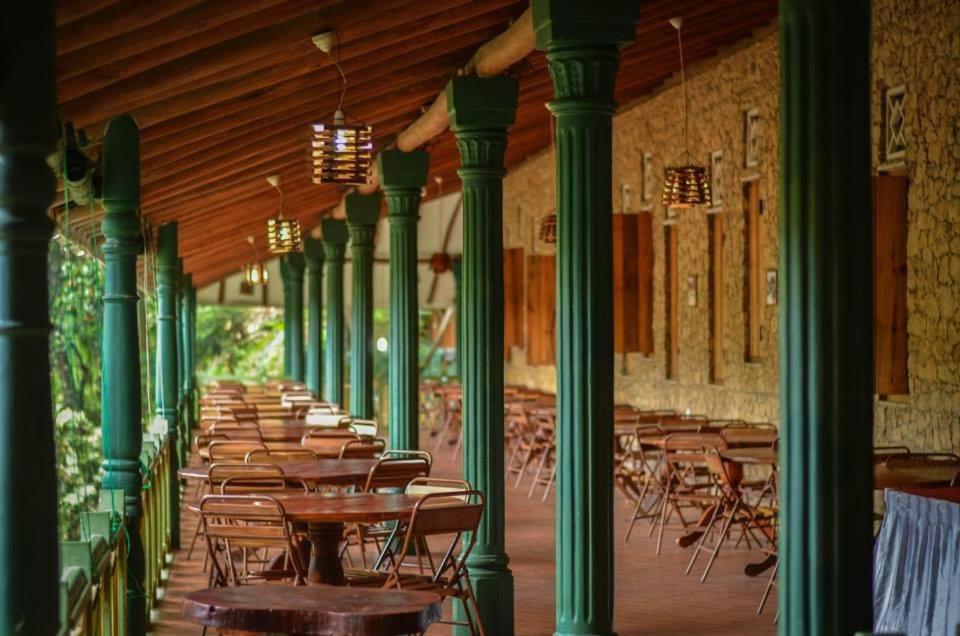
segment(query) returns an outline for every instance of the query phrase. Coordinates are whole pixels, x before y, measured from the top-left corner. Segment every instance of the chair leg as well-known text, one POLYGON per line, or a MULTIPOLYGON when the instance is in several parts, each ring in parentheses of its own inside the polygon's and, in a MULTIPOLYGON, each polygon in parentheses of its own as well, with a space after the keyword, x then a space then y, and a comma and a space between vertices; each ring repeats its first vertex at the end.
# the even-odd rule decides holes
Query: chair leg
POLYGON ((700 579, 701 583, 705 582, 714 562, 720 551, 723 543, 728 535, 730 527, 736 517, 738 509, 741 505, 740 501, 736 500, 730 513, 728 518, 726 518, 719 535, 717 539, 717 544, 714 549, 708 562, 703 574, 700 579))
POLYGON ((534 475, 534 479, 528 492, 528 499, 532 497, 539 482, 542 471, 550 453, 550 449, 548 448, 541 454, 541 458, 536 471, 534 475))
POLYGON ((202 524, 202 517, 198 517, 197 525, 196 525, 186 559, 191 560, 195 545, 199 536, 200 536, 202 524))
MULTIPOLYGON (((774 566, 763 593, 761 599, 757 612, 758 615, 761 615, 770 594, 771 590, 774 585, 777 574, 779 563, 774 565, 774 566)), ((779 610, 776 615, 779 616, 779 610)))
POLYGON ((543 502, 546 502, 551 489, 555 481, 557 468, 556 464, 556 460, 554 460, 554 464, 550 469, 550 473, 542 499, 543 502))
POLYGON ((656 554, 660 555, 661 551, 664 527, 670 502, 670 485, 668 482, 662 501, 660 515, 657 531, 656 554))
POLYGON ((719 511, 724 507, 722 502, 718 502, 715 506, 707 525, 695 547, 690 560, 684 572, 685 575, 688 575, 692 569, 701 551, 705 549, 704 545, 710 532, 712 531, 718 515, 719 511))

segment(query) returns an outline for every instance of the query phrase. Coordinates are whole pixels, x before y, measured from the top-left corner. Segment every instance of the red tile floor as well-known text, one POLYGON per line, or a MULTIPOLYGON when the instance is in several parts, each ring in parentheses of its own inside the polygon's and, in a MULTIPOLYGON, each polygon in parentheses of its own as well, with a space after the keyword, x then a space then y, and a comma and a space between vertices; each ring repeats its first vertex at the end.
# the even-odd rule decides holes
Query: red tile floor
MULTIPOLYGON (((773 619, 777 605, 775 591, 762 616, 756 615, 756 608, 768 577, 747 578, 743 573, 744 564, 764 558, 757 550, 723 550, 706 583, 699 583, 700 563, 688 577, 682 574, 691 553, 674 545, 675 533, 666 533, 662 555, 655 555, 655 541, 647 537, 646 526, 636 528, 628 545, 623 540, 632 509, 618 492, 615 498, 616 569, 615 628, 619 635, 689 635, 714 634, 747 635, 776 633, 773 619)), ((552 493, 546 504, 526 496, 530 481, 528 477, 517 491, 508 485, 506 507, 507 522, 506 539, 515 581, 515 620, 517 635, 541 636, 552 634, 554 626, 554 499, 552 493)), ((152 633, 158 635, 200 634, 200 628, 181 620, 180 601, 183 594, 206 585, 206 576, 201 571, 202 553, 188 562, 185 549, 175 555, 164 599, 156 613, 152 633)), ((435 459, 434 476, 451 476, 459 475, 459 466, 451 461, 452 449, 442 449, 435 459)), ((183 520, 183 541, 187 545, 193 529, 193 517, 183 520)), ((431 629, 428 634, 449 634, 449 628, 441 625, 431 629)), ((423 447, 433 448, 432 440, 423 447)))

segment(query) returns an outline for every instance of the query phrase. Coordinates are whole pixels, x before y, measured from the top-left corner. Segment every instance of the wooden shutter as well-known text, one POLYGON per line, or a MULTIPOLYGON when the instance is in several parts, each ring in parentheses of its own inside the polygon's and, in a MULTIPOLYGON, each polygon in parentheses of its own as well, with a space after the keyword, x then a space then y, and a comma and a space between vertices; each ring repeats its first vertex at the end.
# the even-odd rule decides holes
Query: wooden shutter
POLYGON ((713 214, 708 216, 709 255, 710 261, 709 291, 710 309, 710 381, 714 383, 722 383, 724 370, 723 345, 724 292, 723 273, 724 220, 722 214, 713 214))
POLYGON ((555 259, 554 255, 529 255, 527 262, 527 330, 528 334, 527 351, 527 362, 531 365, 555 365, 555 292, 556 288, 555 259))
POLYGON ((523 347, 523 329, 524 275, 524 252, 523 248, 504 249, 504 335, 505 359, 509 361, 512 347, 523 347))
POLYGON ((670 225, 664 227, 665 237, 665 281, 666 343, 665 374, 668 379, 676 379, 678 360, 678 294, 677 249, 677 231, 674 226, 670 225))
POLYGON ((750 181, 743 184, 743 198, 745 221, 745 233, 746 251, 745 276, 746 341, 745 360, 756 361, 761 358, 761 321, 763 316, 765 287, 763 268, 763 221, 758 181, 750 181))
POLYGON ((879 175, 874 178, 874 304, 875 376, 876 392, 880 395, 905 395, 909 393, 907 367, 908 345, 907 322, 907 259, 906 254, 907 232, 907 178, 903 176, 879 175))
POLYGON ((654 351, 653 320, 654 264, 653 214, 645 213, 638 216, 637 230, 638 238, 638 305, 637 316, 639 340, 638 345, 638 351, 647 355, 652 355, 654 351))
POLYGON ((619 353, 640 351, 640 325, 637 319, 639 312, 638 223, 639 216, 635 214, 618 214, 613 216, 612 250, 613 268, 614 351, 619 353))

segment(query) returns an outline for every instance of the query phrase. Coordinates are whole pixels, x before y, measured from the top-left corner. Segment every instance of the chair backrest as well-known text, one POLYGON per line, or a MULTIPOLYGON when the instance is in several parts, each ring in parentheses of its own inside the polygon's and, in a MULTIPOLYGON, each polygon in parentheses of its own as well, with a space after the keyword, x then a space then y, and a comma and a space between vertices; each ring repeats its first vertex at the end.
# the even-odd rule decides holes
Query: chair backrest
POLYGON ((248 479, 252 481, 260 479, 266 480, 285 477, 281 467, 273 464, 263 463, 247 463, 230 461, 211 464, 207 478, 211 492, 216 492, 225 480, 235 478, 248 479))
POLYGON ((429 477, 431 467, 429 462, 424 457, 381 457, 370 470, 363 491, 370 492, 383 488, 405 488, 413 480, 420 477, 429 477))
POLYGON ((960 456, 950 453, 912 453, 901 455, 893 455, 887 458, 885 467, 892 472, 905 473, 918 473, 918 481, 923 483, 936 484, 941 483, 947 485, 953 483, 960 471, 960 456))
POLYGON ((305 415, 305 420, 308 425, 313 426, 327 428, 347 428, 353 419, 347 414, 343 414, 330 412, 326 409, 322 409, 316 412, 312 409, 305 415))
POLYGON ((348 428, 362 437, 371 438, 376 438, 379 433, 379 424, 376 420, 358 419, 355 418, 349 423, 348 428))
POLYGON ((267 464, 280 465, 291 462, 298 461, 316 461, 320 458, 313 450, 306 448, 295 448, 271 449, 266 448, 253 450, 245 456, 245 461, 249 464, 267 464))
POLYGON ((445 493, 455 497, 459 497, 464 501, 468 500, 464 493, 473 490, 472 485, 467 481, 463 480, 422 477, 413 480, 408 484, 404 491, 406 495, 417 497, 421 497, 432 494, 445 493))
POLYGON ((658 425, 664 433, 672 432, 693 431, 698 431, 708 426, 709 422, 708 418, 704 416, 694 415, 671 415, 660 418, 658 425))
POLYGON ((266 578, 263 574, 245 572, 235 560, 235 549, 240 548, 278 548, 286 551, 285 563, 290 569, 279 573, 271 572, 270 578, 276 578, 278 574, 284 574, 294 578, 295 582, 303 582, 307 568, 301 561, 299 552, 292 540, 292 531, 281 502, 275 498, 267 495, 206 495, 201 500, 199 506, 203 529, 213 567, 211 579, 214 586, 237 585, 253 579, 266 578))
POLYGON ((359 436, 351 431, 342 429, 330 429, 318 428, 320 429, 308 431, 301 439, 301 446, 318 451, 326 451, 339 450, 350 441, 359 440, 359 436))
POLYGON ((348 442, 340 448, 339 459, 350 458, 376 458, 381 456, 385 449, 385 441, 381 439, 365 440, 360 440, 356 439, 348 442))
MULTIPOLYGON (((430 561, 433 572, 431 578, 434 583, 439 583, 456 595, 463 596, 460 592, 462 581, 467 572, 465 564, 475 544, 478 527, 484 511, 484 498, 482 492, 475 490, 439 492, 424 494, 415 506, 406 530, 400 554, 408 554, 429 537, 450 535, 451 539, 439 562, 430 561)), ((402 578, 400 571, 403 559, 395 559, 385 586, 402 588, 402 578)))
POLYGON ((252 451, 266 448, 262 441, 252 440, 229 440, 225 441, 217 440, 211 442, 208 447, 209 462, 214 463, 221 461, 234 461, 243 462, 247 454, 252 451))
POLYGON ((880 447, 874 447, 874 463, 877 464, 885 463, 887 459, 893 456, 908 455, 912 452, 909 447, 903 446, 882 446, 880 447))
POLYGON ((228 423, 220 422, 212 426, 208 429, 208 433, 223 436, 229 440, 238 441, 263 441, 261 432, 257 426, 237 425, 233 423, 228 423))
POLYGON ((392 449, 385 451, 382 455, 382 457, 390 459, 402 458, 411 459, 415 458, 425 460, 428 464, 432 466, 432 455, 427 451, 417 450, 392 449))

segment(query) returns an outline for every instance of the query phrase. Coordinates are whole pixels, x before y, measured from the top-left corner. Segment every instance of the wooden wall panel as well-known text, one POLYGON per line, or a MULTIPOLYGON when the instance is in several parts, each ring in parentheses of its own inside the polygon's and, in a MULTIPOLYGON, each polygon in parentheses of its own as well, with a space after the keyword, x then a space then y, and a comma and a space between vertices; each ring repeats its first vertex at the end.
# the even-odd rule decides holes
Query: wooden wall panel
POLYGON ((556 358, 555 352, 556 288, 555 255, 530 255, 527 260, 527 363, 531 365, 554 365, 556 358))
POLYGON ((638 304, 637 311, 638 351, 646 355, 652 355, 654 351, 653 323, 654 265, 653 214, 648 213, 638 215, 637 226, 638 253, 637 260, 638 304))
POLYGON ((512 248, 504 250, 504 335, 505 359, 510 360, 512 346, 522 347, 524 342, 524 326, 523 322, 524 306, 524 248, 512 248))
POLYGON ((614 309, 614 352, 621 353, 639 351, 640 342, 639 325, 637 318, 639 311, 638 222, 639 216, 635 214, 617 214, 612 217, 613 222, 612 241, 614 309))
POLYGON ((907 317, 907 211, 907 178, 903 176, 879 175, 874 179, 874 328, 876 392, 881 395, 905 395, 909 393, 907 364, 908 350, 907 317))
POLYGON ((666 378, 673 379, 677 378, 678 351, 678 343, 679 339, 678 324, 679 293, 677 263, 677 230, 675 226, 669 225, 664 228, 665 236, 665 320, 666 326, 665 335, 666 339, 665 374, 666 378))
POLYGON ((710 335, 709 339, 710 355, 710 382, 715 383, 722 383, 724 375, 723 334, 724 306, 724 283, 723 270, 724 248, 724 221, 722 213, 708 216, 709 260, 710 264, 709 287, 710 317, 710 335))
POLYGON ((746 284, 745 289, 746 338, 745 359, 749 361, 758 361, 761 356, 761 324, 764 306, 765 283, 763 268, 763 221, 758 180, 743 183, 743 198, 745 221, 746 258, 745 269, 746 284))

